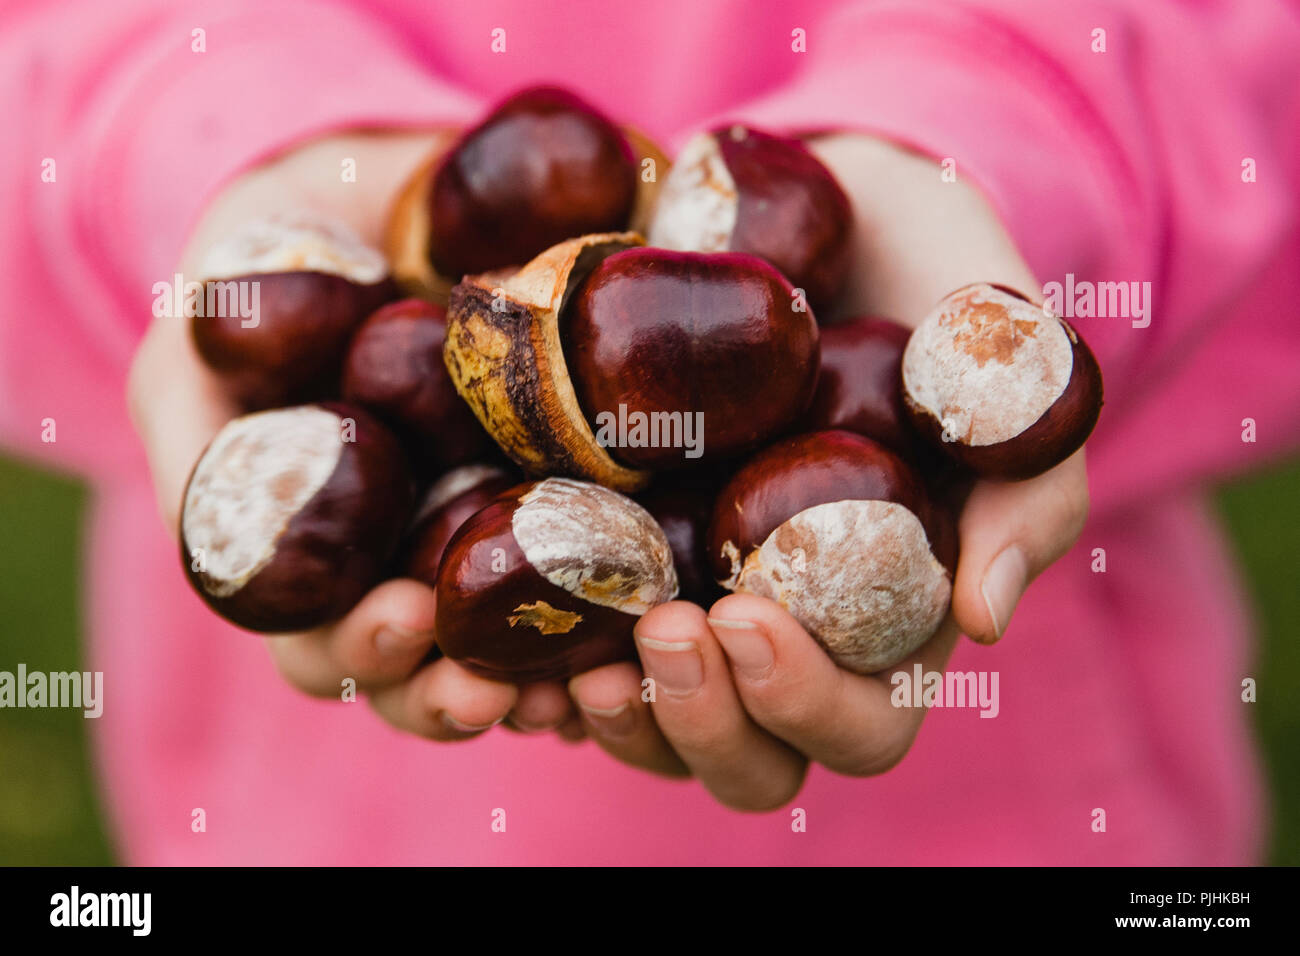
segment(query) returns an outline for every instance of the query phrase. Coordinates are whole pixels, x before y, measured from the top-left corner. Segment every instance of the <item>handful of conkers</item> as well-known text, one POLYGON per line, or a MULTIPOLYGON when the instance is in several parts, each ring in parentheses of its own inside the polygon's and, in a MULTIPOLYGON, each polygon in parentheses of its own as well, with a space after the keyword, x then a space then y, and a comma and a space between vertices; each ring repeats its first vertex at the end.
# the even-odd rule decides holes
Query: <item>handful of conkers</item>
POLYGON ((820 327, 813 309, 835 309, 847 273, 852 208, 833 176, 802 143, 743 126, 722 127, 692 139, 675 168, 648 140, 565 91, 541 87, 513 95, 445 153, 423 164, 398 195, 382 255, 319 216, 286 217, 249 225, 209 256, 207 281, 261 281, 261 322, 195 317, 196 351, 251 413, 229 423, 199 457, 185 493, 179 537, 189 582, 214 611, 241 627, 267 634, 315 627, 340 617, 384 577, 409 576, 436 588, 439 651, 483 676, 516 682, 558 679, 633 655, 631 629, 641 613, 678 596, 708 604, 727 591, 754 593, 782 604, 844 668, 867 674, 891 667, 923 645, 947 615, 957 559, 955 488, 974 479, 1023 480, 1053 467, 1081 447, 1096 423, 1102 401, 1101 371, 1073 327, 1006 287, 977 283, 949 294, 912 330, 880 318, 859 318, 820 327))

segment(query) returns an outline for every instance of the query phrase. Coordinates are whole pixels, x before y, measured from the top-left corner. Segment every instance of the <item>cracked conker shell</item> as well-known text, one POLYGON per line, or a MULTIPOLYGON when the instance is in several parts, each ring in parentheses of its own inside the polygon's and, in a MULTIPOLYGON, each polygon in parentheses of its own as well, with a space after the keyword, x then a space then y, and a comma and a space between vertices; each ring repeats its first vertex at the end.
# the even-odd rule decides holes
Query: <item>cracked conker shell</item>
POLYGON ((740 124, 699 134, 686 144, 665 181, 655 209, 648 237, 650 245, 671 249, 706 252, 734 251, 758 255, 772 264, 819 309, 831 304, 845 283, 849 259, 852 218, 849 200, 829 170, 798 140, 777 136, 740 124))
POLYGON ((407 465, 396 438, 362 409, 339 403, 320 403, 256 413, 232 420, 215 437, 198 461, 186 487, 180 524, 180 551, 188 579, 201 598, 222 617, 246 629, 268 633, 307 630, 343 616, 377 582, 396 548, 411 508, 412 488, 407 465))
POLYGON ((929 500, 920 477, 904 461, 879 443, 850 432, 831 430, 786 439, 755 456, 736 473, 717 499, 709 532, 709 555, 713 573, 726 588, 774 600, 792 614, 826 649, 838 664, 857 673, 874 673, 905 659, 933 634, 947 613, 951 594, 951 571, 936 557, 932 543, 945 532, 937 524, 944 516, 929 500))
POLYGON ((419 299, 407 299, 384 306, 367 318, 357 331, 348 352, 343 375, 343 395, 346 400, 363 406, 391 425, 404 441, 421 473, 434 474, 481 457, 491 445, 487 435, 457 393, 442 357, 446 338, 446 310, 419 299))
POLYGON ((635 233, 589 235, 554 246, 508 277, 494 274, 467 277, 453 288, 448 307, 449 328, 444 357, 457 390, 501 449, 531 477, 566 476, 593 481, 623 492, 645 488, 651 474, 619 464, 598 441, 578 401, 561 346, 559 315, 571 291, 602 258, 642 242, 635 233))
POLYGON ((677 595, 677 582, 668 541, 651 516, 635 502, 599 485, 553 477, 511 489, 463 524, 446 548, 438 575, 436 624, 437 642, 445 655, 486 678, 519 683, 565 678, 590 669, 634 656, 632 628, 639 615, 677 595))
POLYGON ((199 356, 221 378, 228 393, 249 411, 337 396, 338 381, 349 340, 364 318, 396 294, 382 255, 361 242, 346 226, 309 213, 291 213, 250 222, 208 252, 199 266, 206 300, 211 299, 220 315, 194 315, 190 330, 199 356), (256 305, 256 315, 247 317, 230 305, 232 294, 256 305))
POLYGON ((1103 401, 1101 372, 1088 346, 1069 324, 1007 287, 982 283, 965 286, 944 298, 913 332, 903 356, 903 396, 914 427, 936 448, 982 477, 1018 480, 1041 474, 1068 458, 1083 445, 1097 422, 1103 401))
POLYGON ((622 230, 629 224, 637 191, 637 167, 631 147, 619 128, 578 96, 556 87, 536 87, 519 92, 501 103, 480 125, 467 132, 442 160, 434 175, 429 197, 431 219, 436 225, 429 242, 430 260, 437 273, 456 277, 524 263, 554 244, 581 235, 622 230))
POLYGON ((790 284, 771 266, 755 256, 732 253, 705 254, 634 247, 605 257, 587 276, 560 315, 560 337, 569 374, 582 409, 614 459, 636 469, 663 470, 732 457, 752 449, 792 424, 806 408, 816 386, 819 365, 818 328, 810 310, 797 311, 790 284), (649 424, 640 436, 623 422, 649 424), (704 435, 685 442, 700 422, 704 435))

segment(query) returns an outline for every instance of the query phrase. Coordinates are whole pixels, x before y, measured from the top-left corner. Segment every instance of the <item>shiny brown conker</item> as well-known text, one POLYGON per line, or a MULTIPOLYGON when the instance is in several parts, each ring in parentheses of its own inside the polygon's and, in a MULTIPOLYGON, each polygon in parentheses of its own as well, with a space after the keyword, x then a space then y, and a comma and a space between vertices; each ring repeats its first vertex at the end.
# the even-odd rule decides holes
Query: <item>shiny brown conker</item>
POLYGON ((650 245, 672 249, 707 252, 732 251, 758 255, 774 265, 818 310, 830 306, 844 285, 849 262, 852 215, 849 200, 831 173, 801 142, 740 124, 699 134, 687 142, 664 183, 656 207, 648 237, 650 245))
POLYGON ((961 288, 944 298, 913 332, 902 358, 902 394, 913 426, 938 450, 982 477, 1013 480, 1031 478, 1061 463, 1083 445, 1097 422, 1104 399, 1100 366, 1084 341, 1068 323, 1009 288, 979 283, 961 288))
POLYGON ((395 428, 422 474, 433 474, 482 457, 491 442, 452 384, 443 357, 447 326, 445 308, 418 299, 406 299, 383 306, 365 320, 352 339, 343 371, 343 399, 363 406, 395 428))
POLYGON ((930 502, 920 475, 885 446, 853 433, 834 429, 782 440, 753 457, 732 477, 717 499, 708 535, 711 569, 726 588, 775 600, 790 612, 827 650, 840 665, 859 673, 876 673, 907 657, 932 635, 946 615, 951 594, 951 570, 936 557, 933 543, 948 532, 937 524, 947 516, 930 502))
POLYGON ((634 468, 665 470, 728 458, 749 451, 790 425, 806 408, 816 386, 819 362, 818 328, 811 311, 800 307, 787 281, 771 266, 755 256, 735 253, 705 254, 634 247, 605 257, 574 292, 560 319, 560 339, 573 388, 598 440, 615 459, 634 468))
POLYGON ((200 266, 204 292, 203 311, 191 317, 191 334, 198 354, 221 380, 228 393, 246 409, 253 410, 334 397, 349 339, 365 317, 396 294, 383 255, 363 244, 346 226, 312 214, 290 213, 250 222, 208 251, 200 266), (231 308, 236 301, 252 308, 231 308))
POLYGON ((700 476, 690 473, 667 477, 656 482, 650 489, 635 496, 635 500, 647 510, 663 530, 671 548, 680 588, 679 598, 707 608, 727 593, 714 579, 709 563, 707 534, 715 500, 724 482, 718 475, 709 474, 700 476))
POLYGON ((636 200, 637 170, 632 148, 619 128, 576 94, 555 87, 534 87, 517 93, 498 105, 482 123, 467 132, 437 166, 428 198, 432 227, 428 252, 436 272, 453 277, 523 264, 551 245, 584 234, 626 229, 636 200))
POLYGON ((436 587, 438 570, 445 548, 457 530, 471 517, 519 482, 503 468, 492 465, 472 464, 455 468, 440 477, 428 490, 417 508, 400 564, 404 575, 436 587))
POLYGON ((268 633, 308 630, 346 614, 379 579, 396 548, 410 513, 413 491, 406 461, 396 438, 363 409, 339 403, 320 403, 254 413, 232 420, 216 436, 198 460, 186 488, 180 522, 180 551, 188 579, 200 597, 221 616, 245 629, 268 633))
POLYGON ((645 509, 615 491, 585 482, 553 478, 512 488, 463 524, 446 547, 437 580, 436 638, 443 654, 484 677, 516 683, 560 679, 634 655, 632 629, 639 615, 677 595, 677 583, 670 546, 663 533, 645 509))
POLYGON ((917 439, 908 426, 901 386, 902 358, 911 330, 890 320, 870 317, 858 317, 823 327, 821 331, 821 369, 816 391, 807 413, 799 421, 806 431, 833 429, 849 430, 881 442, 900 454, 909 454, 917 439))

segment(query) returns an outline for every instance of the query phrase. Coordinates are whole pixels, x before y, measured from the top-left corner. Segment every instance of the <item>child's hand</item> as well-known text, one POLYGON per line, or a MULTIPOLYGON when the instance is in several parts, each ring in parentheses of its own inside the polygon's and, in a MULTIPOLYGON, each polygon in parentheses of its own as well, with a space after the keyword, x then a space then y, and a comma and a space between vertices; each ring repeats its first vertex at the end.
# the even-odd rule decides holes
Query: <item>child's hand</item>
MULTIPOLYGON (((891 706, 889 673, 921 664, 924 670, 942 670, 961 631, 983 643, 999 639, 1026 584, 1071 547, 1081 532, 1089 505, 1083 450, 1048 473, 1023 483, 977 483, 959 520, 961 551, 949 619, 919 652, 882 675, 863 677, 839 669, 793 618, 773 602, 746 595, 728 595, 708 611, 680 601, 654 608, 636 626, 642 665, 616 664, 575 677, 569 684, 590 735, 615 757, 639 767, 667 774, 693 773, 723 804, 747 810, 773 809, 796 796, 810 760, 851 776, 886 772, 907 754, 925 710, 891 706), (643 676, 654 679, 654 702, 643 701, 643 676)), ((859 220, 851 313, 882 315, 913 326, 944 294, 972 281, 1001 282, 1034 297, 1040 288, 981 194, 961 183, 942 183, 937 166, 885 143, 845 134, 821 141, 816 148, 850 194, 859 220)))
MULTIPOLYGON (((352 678, 382 716, 399 729, 440 740, 464 739, 506 718, 518 729, 557 729, 570 740, 583 735, 564 687, 556 682, 520 688, 479 678, 447 659, 420 666, 433 645, 434 593, 428 586, 411 580, 395 580, 377 586, 344 619, 309 633, 268 637, 265 642, 285 680, 315 696, 339 698, 345 678, 352 678)), ((231 182, 206 210, 183 257, 181 271, 188 276, 210 243, 253 218, 288 209, 309 208, 344 220, 371 244, 378 244, 391 196, 435 145, 450 141, 447 133, 336 136, 306 145, 231 182), (357 182, 343 182, 339 171, 343 157, 356 159, 357 182)), ((237 413, 195 351, 184 319, 163 317, 154 320, 133 363, 128 392, 132 417, 146 447, 162 517, 171 534, 176 535, 179 508, 190 471, 207 443, 237 413)))

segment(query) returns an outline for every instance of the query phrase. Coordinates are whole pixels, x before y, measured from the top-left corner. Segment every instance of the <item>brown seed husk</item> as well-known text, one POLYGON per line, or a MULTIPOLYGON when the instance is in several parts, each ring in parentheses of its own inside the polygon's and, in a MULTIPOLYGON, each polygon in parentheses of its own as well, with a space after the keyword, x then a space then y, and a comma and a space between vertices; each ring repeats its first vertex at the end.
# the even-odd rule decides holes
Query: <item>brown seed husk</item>
POLYGON ((505 279, 499 273, 468 277, 452 289, 448 307, 448 329, 444 355, 453 383, 489 433, 512 459, 531 475, 577 477, 621 491, 637 491, 648 484, 649 473, 620 466, 600 445, 581 408, 569 376, 560 339, 559 318, 567 295, 605 256, 645 242, 636 232, 588 235, 556 245, 505 279))

